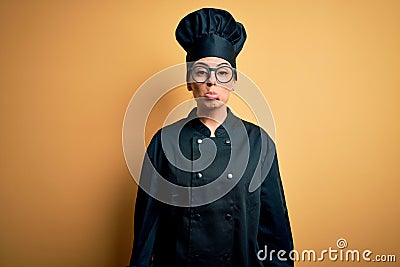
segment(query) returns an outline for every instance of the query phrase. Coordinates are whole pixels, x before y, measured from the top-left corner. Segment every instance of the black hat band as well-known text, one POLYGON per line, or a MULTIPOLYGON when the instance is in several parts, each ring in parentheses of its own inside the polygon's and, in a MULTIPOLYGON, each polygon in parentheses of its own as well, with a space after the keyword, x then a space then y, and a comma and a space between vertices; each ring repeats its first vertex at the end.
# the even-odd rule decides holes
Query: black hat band
POLYGON ((222 58, 226 60, 230 63, 232 67, 236 68, 236 54, 232 45, 229 41, 215 34, 212 34, 201 38, 197 40, 194 44, 187 52, 186 61, 189 62, 193 62, 205 57, 217 57, 222 58))

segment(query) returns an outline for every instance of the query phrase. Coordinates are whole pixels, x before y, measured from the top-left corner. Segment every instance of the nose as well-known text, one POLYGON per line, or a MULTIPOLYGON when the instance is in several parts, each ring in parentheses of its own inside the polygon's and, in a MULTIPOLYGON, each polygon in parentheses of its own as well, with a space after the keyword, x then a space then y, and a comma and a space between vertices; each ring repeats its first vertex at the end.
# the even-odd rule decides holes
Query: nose
POLYGON ((207 82, 206 80, 208 86, 215 85, 217 81, 216 78, 216 72, 214 70, 210 70, 210 74, 207 80, 207 82))

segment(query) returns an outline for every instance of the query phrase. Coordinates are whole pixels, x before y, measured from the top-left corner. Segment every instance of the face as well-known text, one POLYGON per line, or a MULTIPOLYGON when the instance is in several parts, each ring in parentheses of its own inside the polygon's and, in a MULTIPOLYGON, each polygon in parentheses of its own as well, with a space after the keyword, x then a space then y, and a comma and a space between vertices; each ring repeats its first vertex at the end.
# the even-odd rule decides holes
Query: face
MULTIPOLYGON (((215 71, 212 70, 209 77, 203 82, 197 82, 193 80, 193 76, 191 74, 188 85, 188 90, 192 91, 193 96, 196 100, 198 107, 210 109, 221 107, 225 106, 228 101, 230 93, 233 90, 237 80, 233 77, 229 82, 223 83, 217 80, 215 71)), ((230 63, 224 59, 216 57, 207 57, 200 59, 193 64, 193 68, 197 67, 204 70, 205 68, 200 67, 217 68, 223 66, 227 66, 231 67, 230 63)), ((223 70, 217 74, 221 77, 227 74, 223 70)), ((199 74, 200 75, 204 74, 201 71, 199 74)))

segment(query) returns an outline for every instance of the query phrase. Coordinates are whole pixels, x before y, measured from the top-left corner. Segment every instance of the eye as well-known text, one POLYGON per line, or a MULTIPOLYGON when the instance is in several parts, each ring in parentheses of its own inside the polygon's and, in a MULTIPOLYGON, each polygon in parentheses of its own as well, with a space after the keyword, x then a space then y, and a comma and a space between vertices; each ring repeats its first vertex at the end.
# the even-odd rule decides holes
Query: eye
POLYGON ((198 76, 206 76, 207 74, 207 72, 203 70, 198 70, 194 73, 198 76))
POLYGON ((226 67, 222 67, 218 69, 217 74, 220 76, 230 76, 232 73, 231 69, 230 69, 226 67))
POLYGON ((218 75, 223 76, 229 75, 228 74, 228 72, 226 71, 220 71, 219 70, 218 75))
POLYGON ((208 73, 209 73, 207 69, 206 68, 201 66, 198 66, 193 69, 193 74, 197 77, 207 77, 208 73))

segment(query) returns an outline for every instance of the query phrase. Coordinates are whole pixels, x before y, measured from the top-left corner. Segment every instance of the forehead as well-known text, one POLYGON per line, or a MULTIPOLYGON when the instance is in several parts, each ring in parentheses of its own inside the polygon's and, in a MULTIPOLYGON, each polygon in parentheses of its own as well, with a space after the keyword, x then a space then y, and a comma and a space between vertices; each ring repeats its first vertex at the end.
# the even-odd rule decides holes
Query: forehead
POLYGON ((214 67, 220 65, 227 65, 231 66, 231 65, 227 60, 217 57, 204 57, 194 62, 194 65, 199 64, 205 64, 211 67, 214 67))

